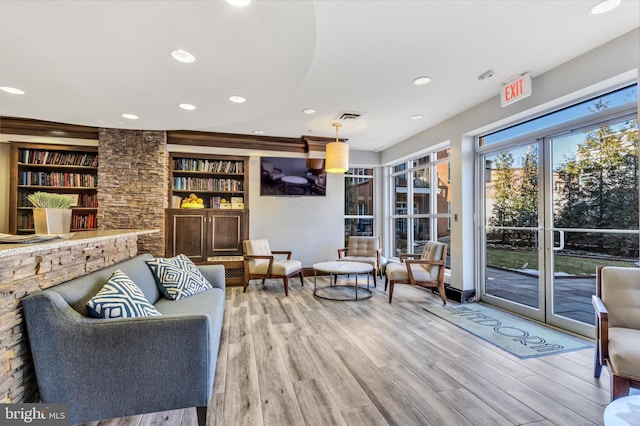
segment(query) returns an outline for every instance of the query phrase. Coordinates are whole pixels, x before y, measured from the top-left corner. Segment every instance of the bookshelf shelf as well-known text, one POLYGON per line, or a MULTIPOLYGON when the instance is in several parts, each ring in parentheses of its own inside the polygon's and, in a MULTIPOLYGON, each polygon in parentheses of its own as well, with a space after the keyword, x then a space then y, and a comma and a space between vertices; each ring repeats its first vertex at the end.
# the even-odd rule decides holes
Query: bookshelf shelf
POLYGON ((34 233, 32 208, 26 195, 39 191, 63 194, 73 197, 77 200, 72 208, 72 230, 79 231, 97 229, 97 194, 98 152, 97 147, 11 142, 10 198, 9 227, 13 234, 34 233))

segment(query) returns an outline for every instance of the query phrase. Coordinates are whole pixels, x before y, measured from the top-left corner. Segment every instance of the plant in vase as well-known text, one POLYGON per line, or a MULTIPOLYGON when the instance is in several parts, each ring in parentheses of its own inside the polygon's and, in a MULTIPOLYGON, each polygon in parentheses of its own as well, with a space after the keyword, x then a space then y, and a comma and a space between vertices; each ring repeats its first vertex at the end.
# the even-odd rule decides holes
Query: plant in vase
POLYGON ((74 201, 70 197, 60 194, 41 192, 37 192, 32 194, 27 195, 27 199, 33 204, 34 224, 36 234, 66 234, 70 232, 72 210, 70 208, 74 201))

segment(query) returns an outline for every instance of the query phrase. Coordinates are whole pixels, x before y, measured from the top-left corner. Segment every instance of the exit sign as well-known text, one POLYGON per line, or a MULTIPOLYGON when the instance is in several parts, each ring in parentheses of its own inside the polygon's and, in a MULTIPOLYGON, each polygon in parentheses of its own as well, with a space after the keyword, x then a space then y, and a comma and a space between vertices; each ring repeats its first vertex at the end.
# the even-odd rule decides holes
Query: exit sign
POLYGON ((532 95, 532 88, 531 77, 529 73, 526 73, 521 76, 504 84, 501 91, 501 106, 504 107, 532 95))

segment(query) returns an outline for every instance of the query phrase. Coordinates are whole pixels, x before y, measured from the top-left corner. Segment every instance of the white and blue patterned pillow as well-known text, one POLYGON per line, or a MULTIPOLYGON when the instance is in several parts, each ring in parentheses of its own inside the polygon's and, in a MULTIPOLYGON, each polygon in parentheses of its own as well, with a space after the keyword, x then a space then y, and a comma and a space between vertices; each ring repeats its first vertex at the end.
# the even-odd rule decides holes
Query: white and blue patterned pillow
POLYGON ((155 277, 158 286, 167 299, 174 300, 179 300, 198 293, 213 288, 197 267, 187 256, 181 254, 172 258, 159 258, 147 259, 146 262, 151 269, 155 277))
POLYGON ((89 316, 97 318, 128 318, 133 317, 156 316, 161 315, 152 304, 148 301, 140 288, 120 270, 116 270, 98 293, 88 301, 87 308, 89 316))

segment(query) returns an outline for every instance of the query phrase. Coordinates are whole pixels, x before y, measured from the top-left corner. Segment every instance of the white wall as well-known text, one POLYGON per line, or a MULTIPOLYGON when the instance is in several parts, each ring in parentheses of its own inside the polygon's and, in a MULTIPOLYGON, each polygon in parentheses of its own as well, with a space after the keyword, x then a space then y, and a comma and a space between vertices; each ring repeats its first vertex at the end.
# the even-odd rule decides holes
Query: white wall
POLYGON ((381 164, 387 164, 445 141, 449 141, 451 148, 451 214, 460 217, 457 222, 452 220, 451 237, 451 286, 461 290, 471 290, 476 288, 475 269, 475 247, 474 242, 476 226, 475 219, 474 137, 490 130, 522 121, 627 83, 637 82, 640 65, 640 30, 636 29, 549 71, 533 78, 533 95, 505 108, 501 108, 498 95, 394 146, 381 153, 381 164))

